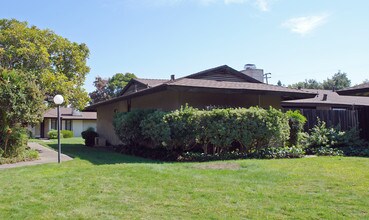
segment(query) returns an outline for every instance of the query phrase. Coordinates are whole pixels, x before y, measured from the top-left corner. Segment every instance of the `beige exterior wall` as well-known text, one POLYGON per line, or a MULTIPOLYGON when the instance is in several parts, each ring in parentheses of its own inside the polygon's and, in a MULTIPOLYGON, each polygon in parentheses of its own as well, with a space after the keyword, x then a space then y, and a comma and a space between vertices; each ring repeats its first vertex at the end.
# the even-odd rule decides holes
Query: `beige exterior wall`
POLYGON ((102 137, 106 139, 109 143, 113 145, 117 145, 121 143, 119 139, 115 134, 113 124, 113 119, 115 112, 126 112, 127 110, 127 102, 125 99, 124 101, 116 102, 117 103, 108 104, 103 106, 99 106, 97 109, 97 123, 96 130, 100 137, 102 137))
MULTIPOLYGON (((275 108, 281 108, 281 96, 261 95, 235 94, 209 93, 197 92, 163 91, 131 99, 131 109, 150 109, 172 110, 180 108, 181 105, 185 105, 187 103, 191 106, 198 108, 203 108, 210 105, 237 107, 243 107, 260 106, 268 109, 270 105, 275 108)), ((113 117, 116 112, 127 112, 127 100, 123 100, 118 102, 97 107, 97 131, 101 137, 105 138, 111 145, 117 145, 121 143, 119 139, 115 134, 113 124, 113 117)))

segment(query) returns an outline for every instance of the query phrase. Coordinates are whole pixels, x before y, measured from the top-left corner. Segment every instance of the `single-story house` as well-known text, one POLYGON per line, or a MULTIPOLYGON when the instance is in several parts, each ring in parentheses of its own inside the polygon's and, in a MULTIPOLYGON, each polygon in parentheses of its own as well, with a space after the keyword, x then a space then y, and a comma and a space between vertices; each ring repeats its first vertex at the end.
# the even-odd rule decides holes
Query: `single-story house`
POLYGON ((359 85, 345 89, 343 89, 336 92, 341 95, 359 96, 369 96, 369 83, 364 83, 359 85))
POLYGON ((211 106, 234 107, 243 107, 258 106, 267 108, 270 106, 277 108, 281 108, 281 101, 286 100, 308 98, 314 97, 316 93, 266 84, 260 81, 263 79, 263 71, 253 68, 248 68, 242 71, 238 71, 228 66, 224 65, 176 79, 173 74, 169 80, 157 79, 132 79, 123 90, 120 96, 109 100, 94 104, 86 108, 86 111, 97 111, 97 132, 110 143, 114 145, 121 143, 114 132, 113 121, 114 112, 126 112, 135 109, 151 109, 172 110, 177 109, 187 104, 190 106, 203 109, 211 106))
POLYGON ((301 99, 282 101, 282 107, 291 109, 298 108, 306 109, 327 110, 336 110, 349 109, 353 110, 364 107, 369 107, 369 98, 367 97, 352 96, 346 95, 341 95, 336 92, 329 90, 302 89, 303 91, 314 92, 318 94, 313 98, 301 99))
MULTIPOLYGON (((60 107, 61 122, 62 120, 61 126, 61 130, 72 130, 75 137, 81 137, 81 132, 86 130, 91 127, 96 130, 96 126, 97 114, 96 112, 81 112, 71 108, 60 107)), ((49 110, 45 112, 43 121, 39 124, 38 124, 33 127, 29 126, 29 129, 32 133, 34 137, 43 138, 47 138, 49 130, 57 130, 57 109, 55 108, 49 110)))

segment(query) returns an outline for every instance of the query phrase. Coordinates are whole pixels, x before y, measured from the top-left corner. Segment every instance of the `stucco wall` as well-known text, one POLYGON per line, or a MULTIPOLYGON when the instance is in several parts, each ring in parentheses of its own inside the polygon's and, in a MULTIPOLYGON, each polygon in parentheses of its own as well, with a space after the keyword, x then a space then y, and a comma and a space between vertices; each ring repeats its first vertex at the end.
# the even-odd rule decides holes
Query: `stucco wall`
POLYGON ((116 111, 117 112, 126 112, 127 110, 127 101, 125 100, 123 101, 122 101, 98 107, 97 110, 97 121, 96 130, 99 135, 100 136, 104 138, 113 145, 117 145, 121 143, 119 139, 115 134, 113 124, 113 117, 116 111))
POLYGON ((76 137, 80 137, 81 135, 82 130, 83 132, 83 120, 73 120, 72 123, 72 130, 75 138, 76 137))

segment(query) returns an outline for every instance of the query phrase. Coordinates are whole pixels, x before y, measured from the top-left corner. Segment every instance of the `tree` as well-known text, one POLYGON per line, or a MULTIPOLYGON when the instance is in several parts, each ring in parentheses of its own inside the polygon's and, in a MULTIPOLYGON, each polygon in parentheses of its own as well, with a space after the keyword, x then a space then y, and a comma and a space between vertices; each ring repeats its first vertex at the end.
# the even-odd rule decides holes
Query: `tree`
POLYGON ((91 104, 92 104, 107 100, 111 98, 119 96, 122 90, 128 83, 131 79, 136 78, 135 74, 131 73, 116 73, 113 77, 106 79, 104 79, 100 77, 99 76, 95 78, 94 85, 96 89, 96 90, 90 93, 89 94, 89 95, 91 99, 91 104))
POLYGON ((19 147, 17 143, 20 142, 15 138, 13 143, 8 143, 12 140, 11 137, 17 132, 19 132, 18 128, 22 127, 23 124, 36 123, 40 121, 43 115, 43 112, 46 107, 44 103, 44 96, 37 85, 36 80, 29 75, 19 70, 6 70, 0 68, 0 146, 0 155, 10 156, 10 149, 13 148, 19 147), (8 147, 9 144, 11 148, 8 147))
POLYGON ((338 72, 334 74, 332 78, 327 78, 322 84, 324 89, 331 90, 338 90, 350 87, 351 83, 347 76, 347 73, 343 72, 342 72, 339 70, 338 72))
POLYGON ((307 79, 303 82, 299 82, 288 86, 289 88, 302 89, 323 89, 323 88, 322 84, 317 81, 318 80, 312 79, 307 79))
POLYGON ((279 79, 277 83, 278 86, 282 86, 282 83, 279 79))
POLYGON ((95 78, 95 80, 93 83, 96 89, 96 90, 90 93, 89 94, 89 95, 91 99, 91 104, 92 104, 107 100, 111 98, 111 94, 110 96, 107 86, 109 81, 98 76, 95 78))
POLYGON ((126 86, 131 79, 137 78, 135 74, 131 73, 124 73, 126 74, 120 73, 116 73, 113 77, 109 79, 108 84, 108 89, 111 95, 112 96, 114 97, 119 96, 119 95, 124 87, 126 86))
POLYGON ((85 64, 89 55, 89 50, 85 44, 79 44, 71 41, 56 34, 50 30, 42 30, 34 26, 29 27, 27 22, 21 22, 14 20, 0 19, 0 68, 10 70, 20 70, 29 78, 33 78, 36 84, 45 96, 53 96, 58 93, 63 95, 65 99, 65 105, 71 104, 75 107, 81 109, 85 107, 89 99, 87 94, 82 87, 87 73, 89 72, 89 67, 85 64))

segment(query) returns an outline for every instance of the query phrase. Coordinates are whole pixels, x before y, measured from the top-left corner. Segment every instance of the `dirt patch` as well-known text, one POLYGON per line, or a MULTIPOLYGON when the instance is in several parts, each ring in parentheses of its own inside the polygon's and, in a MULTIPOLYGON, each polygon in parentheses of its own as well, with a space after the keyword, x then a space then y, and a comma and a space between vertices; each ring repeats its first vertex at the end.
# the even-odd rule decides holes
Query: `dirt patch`
POLYGON ((237 170, 241 168, 241 166, 239 164, 235 163, 209 163, 205 164, 199 164, 194 166, 195 168, 200 169, 206 169, 223 170, 237 170))

